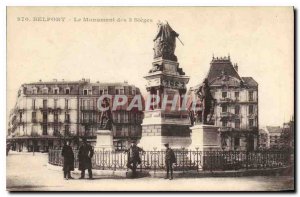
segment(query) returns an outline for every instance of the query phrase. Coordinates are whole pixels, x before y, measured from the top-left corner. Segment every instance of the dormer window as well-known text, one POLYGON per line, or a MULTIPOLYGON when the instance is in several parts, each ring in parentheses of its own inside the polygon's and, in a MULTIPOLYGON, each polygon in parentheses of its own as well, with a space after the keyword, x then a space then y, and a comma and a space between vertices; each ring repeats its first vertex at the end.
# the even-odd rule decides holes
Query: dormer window
POLYGON ((48 94, 48 88, 46 87, 45 86, 42 90, 43 95, 44 94, 48 94))
POLYGON ((54 94, 59 94, 59 88, 57 87, 53 89, 54 94))
POLYGON ((70 94, 70 88, 66 88, 65 90, 65 94, 70 94))
POLYGON ((32 90, 33 95, 34 94, 37 94, 37 88, 35 86, 32 90))
POLYGON ((83 95, 88 95, 88 90, 86 89, 84 90, 83 91, 83 95))

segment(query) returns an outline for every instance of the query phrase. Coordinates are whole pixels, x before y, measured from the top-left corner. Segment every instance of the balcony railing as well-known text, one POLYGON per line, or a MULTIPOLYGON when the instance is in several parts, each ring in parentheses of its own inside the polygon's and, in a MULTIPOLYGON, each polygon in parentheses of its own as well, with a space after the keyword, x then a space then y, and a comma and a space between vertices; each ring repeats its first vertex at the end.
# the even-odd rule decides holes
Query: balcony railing
MULTIPOLYGON (((177 161, 172 168, 176 171, 200 170, 207 171, 220 171, 229 170, 252 169, 276 168, 280 167, 289 166, 292 164, 292 157, 290 152, 286 151, 255 151, 251 152, 243 151, 209 151, 187 150, 181 149, 183 150, 174 150, 175 156, 177 161)), ((106 151, 103 149, 96 149, 92 161, 92 168, 100 170, 126 170, 128 157, 127 153, 114 151, 106 151)), ((138 165, 138 170, 143 171, 143 170, 160 171, 165 170, 165 151, 158 151, 155 150, 151 151, 146 151, 141 153, 141 164, 138 165)), ((61 155, 61 150, 54 150, 50 149, 48 156, 48 162, 53 165, 63 166, 63 159, 61 155)), ((75 159, 74 162, 74 166, 78 168, 78 150, 74 150, 75 159)))
POLYGON ((231 127, 223 126, 219 128, 219 131, 222 132, 232 131, 234 129, 231 127))
POLYGON ((219 102, 222 103, 226 103, 233 102, 233 99, 227 97, 225 98, 220 98, 219 102))
POLYGON ((80 109, 83 111, 93 111, 97 109, 96 107, 92 106, 80 106, 80 109))

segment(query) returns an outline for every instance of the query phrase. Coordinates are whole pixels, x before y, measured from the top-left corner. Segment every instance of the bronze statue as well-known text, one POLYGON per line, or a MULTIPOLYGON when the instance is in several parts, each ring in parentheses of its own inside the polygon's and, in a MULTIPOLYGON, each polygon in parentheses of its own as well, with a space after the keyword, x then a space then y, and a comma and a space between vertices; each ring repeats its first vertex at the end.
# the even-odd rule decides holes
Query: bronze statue
POLYGON ((177 58, 174 53, 175 52, 176 44, 176 37, 178 37, 180 35, 174 31, 167 22, 165 23, 158 22, 158 31, 153 41, 154 41, 154 58, 158 58, 161 57, 161 58, 173 61, 177 61, 177 58))
POLYGON ((200 99, 202 104, 202 122, 203 124, 207 124, 210 123, 214 112, 213 110, 214 106, 214 99, 210 91, 210 88, 208 84, 208 79, 206 78, 203 83, 196 92, 196 93, 200 99), (210 118, 207 122, 207 118, 210 113, 210 118))
POLYGON ((101 112, 100 121, 100 127, 99 129, 107 130, 111 130, 112 128, 112 123, 113 123, 112 119, 112 115, 110 106, 109 101, 107 98, 105 98, 102 103, 102 107, 105 108, 109 107, 108 108, 108 110, 104 111, 101 112))

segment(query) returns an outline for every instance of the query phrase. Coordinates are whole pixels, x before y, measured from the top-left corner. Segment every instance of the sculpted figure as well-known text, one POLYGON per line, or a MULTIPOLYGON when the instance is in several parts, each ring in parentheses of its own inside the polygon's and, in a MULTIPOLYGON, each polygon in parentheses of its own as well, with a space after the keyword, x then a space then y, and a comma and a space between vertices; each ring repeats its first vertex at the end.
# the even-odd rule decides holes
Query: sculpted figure
POLYGON ((207 124, 210 122, 213 115, 214 99, 212 96, 211 91, 210 93, 210 88, 208 84, 208 79, 206 78, 203 83, 199 88, 196 93, 200 99, 201 100, 203 109, 202 110, 202 120, 203 124, 207 124), (211 115, 209 120, 207 120, 207 118, 210 113, 211 115))
POLYGON ((154 58, 158 58, 161 57, 168 60, 177 61, 177 58, 174 53, 175 52, 176 44, 176 37, 178 37, 180 35, 174 31, 166 21, 166 23, 162 23, 160 22, 156 25, 158 25, 158 30, 156 35, 153 41, 154 41, 154 58))

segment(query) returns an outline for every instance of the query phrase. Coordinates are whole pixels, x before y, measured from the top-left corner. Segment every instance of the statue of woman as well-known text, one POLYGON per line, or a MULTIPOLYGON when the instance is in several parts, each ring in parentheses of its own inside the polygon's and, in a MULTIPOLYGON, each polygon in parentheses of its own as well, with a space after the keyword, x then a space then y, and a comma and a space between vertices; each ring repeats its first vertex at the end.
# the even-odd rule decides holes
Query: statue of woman
POLYGON ((174 53, 175 52, 176 44, 176 37, 178 37, 180 35, 174 31, 167 22, 165 23, 158 22, 158 30, 156 35, 153 41, 154 41, 154 58, 158 58, 161 57, 164 59, 172 60, 173 61, 177 61, 177 58, 174 53))

